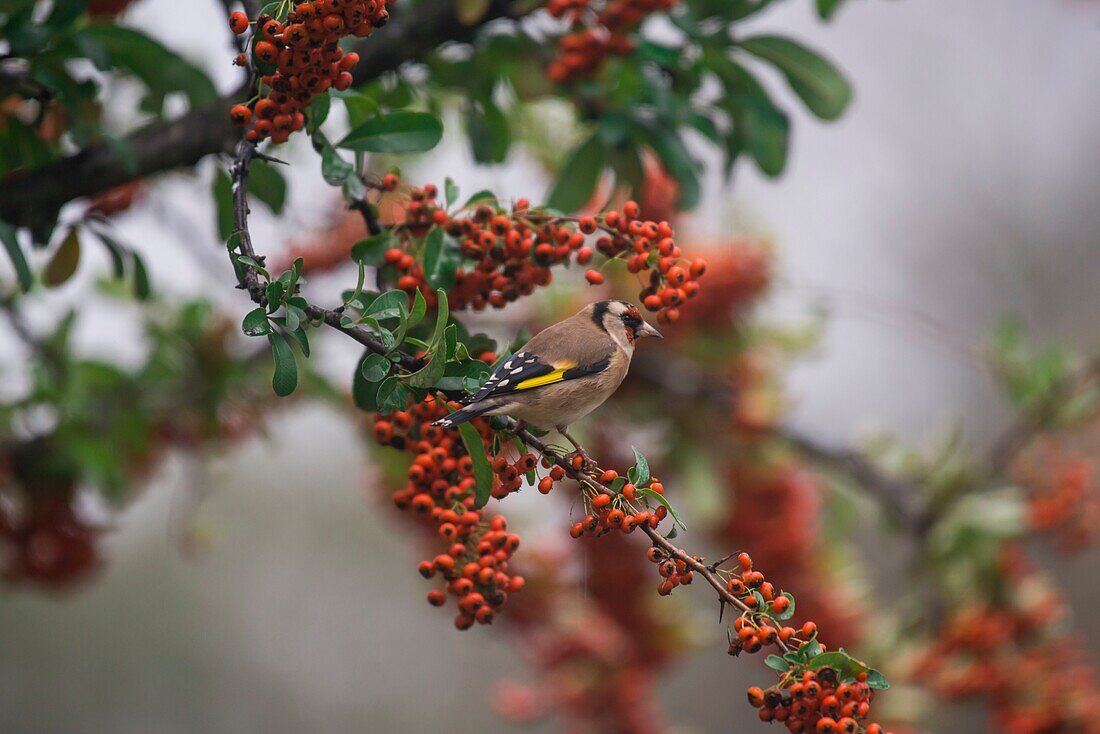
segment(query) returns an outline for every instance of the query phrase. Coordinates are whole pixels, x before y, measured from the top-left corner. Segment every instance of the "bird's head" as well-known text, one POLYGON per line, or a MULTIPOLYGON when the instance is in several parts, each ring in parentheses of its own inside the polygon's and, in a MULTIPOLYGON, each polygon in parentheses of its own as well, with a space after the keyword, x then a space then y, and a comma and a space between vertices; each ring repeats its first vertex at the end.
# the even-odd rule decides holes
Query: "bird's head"
POLYGON ((580 312, 590 317, 598 326, 604 330, 624 349, 632 350, 637 339, 643 337, 663 338, 660 332, 643 320, 641 313, 637 307, 629 302, 618 300, 607 300, 592 303, 580 312))

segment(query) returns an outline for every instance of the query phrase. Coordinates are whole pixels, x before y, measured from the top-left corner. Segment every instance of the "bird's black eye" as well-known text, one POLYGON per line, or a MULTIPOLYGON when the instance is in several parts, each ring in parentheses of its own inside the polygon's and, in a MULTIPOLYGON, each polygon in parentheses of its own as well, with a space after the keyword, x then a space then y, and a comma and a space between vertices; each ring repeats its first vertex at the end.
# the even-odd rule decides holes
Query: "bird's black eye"
POLYGON ((630 313, 627 313, 622 316, 622 320, 624 324, 632 329, 640 327, 642 322, 640 318, 630 313))

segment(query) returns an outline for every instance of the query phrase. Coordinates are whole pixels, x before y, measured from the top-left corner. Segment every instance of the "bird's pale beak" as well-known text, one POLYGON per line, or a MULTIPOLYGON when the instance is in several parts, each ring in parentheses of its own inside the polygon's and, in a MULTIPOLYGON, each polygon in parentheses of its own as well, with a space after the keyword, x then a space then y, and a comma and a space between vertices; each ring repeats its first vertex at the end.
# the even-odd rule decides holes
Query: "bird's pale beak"
POLYGON ((643 321, 642 325, 637 330, 637 336, 646 336, 659 338, 663 339, 663 335, 655 328, 648 323, 643 321))

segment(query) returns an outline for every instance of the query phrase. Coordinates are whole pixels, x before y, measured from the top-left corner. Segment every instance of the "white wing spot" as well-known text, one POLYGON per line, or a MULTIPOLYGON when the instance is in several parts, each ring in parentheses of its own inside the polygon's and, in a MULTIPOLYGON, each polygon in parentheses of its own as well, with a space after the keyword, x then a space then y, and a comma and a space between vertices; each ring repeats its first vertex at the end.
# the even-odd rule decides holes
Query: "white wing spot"
POLYGON ((510 374, 516 374, 522 372, 524 368, 522 366, 511 370, 510 374))
POLYGON ((500 381, 500 386, 503 387, 507 386, 509 383, 509 379, 505 379, 500 381))

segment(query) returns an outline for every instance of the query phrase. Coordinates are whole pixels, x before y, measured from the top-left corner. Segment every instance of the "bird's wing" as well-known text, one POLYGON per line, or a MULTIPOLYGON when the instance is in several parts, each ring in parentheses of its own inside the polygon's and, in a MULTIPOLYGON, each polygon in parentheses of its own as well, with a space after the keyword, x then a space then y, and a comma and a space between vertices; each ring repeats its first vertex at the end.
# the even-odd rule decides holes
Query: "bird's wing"
POLYGON ((478 392, 471 397, 469 402, 474 403, 490 398, 517 393, 564 381, 599 373, 607 369, 611 360, 610 355, 589 364, 580 364, 568 359, 554 359, 546 361, 526 351, 519 351, 500 365, 490 376, 478 392))

